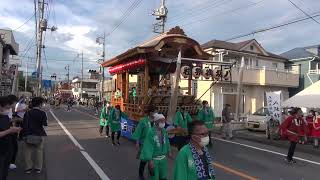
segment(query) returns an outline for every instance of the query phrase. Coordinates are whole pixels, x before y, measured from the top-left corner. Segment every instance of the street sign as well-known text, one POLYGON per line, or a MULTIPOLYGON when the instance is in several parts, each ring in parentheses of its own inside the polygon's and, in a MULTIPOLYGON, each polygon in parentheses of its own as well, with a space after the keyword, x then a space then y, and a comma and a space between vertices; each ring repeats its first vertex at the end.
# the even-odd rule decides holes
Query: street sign
POLYGON ((52 86, 51 80, 43 80, 42 82, 44 90, 45 89, 50 89, 52 86))
POLYGON ((37 72, 32 72, 32 79, 36 79, 37 77, 37 72))

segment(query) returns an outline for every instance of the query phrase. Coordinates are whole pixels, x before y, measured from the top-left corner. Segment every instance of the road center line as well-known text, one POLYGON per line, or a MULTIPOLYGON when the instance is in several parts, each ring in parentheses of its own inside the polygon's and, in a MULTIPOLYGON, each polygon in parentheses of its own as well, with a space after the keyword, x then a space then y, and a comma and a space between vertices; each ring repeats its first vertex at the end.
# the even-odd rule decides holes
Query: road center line
POLYGON ((222 169, 227 172, 232 173, 230 174, 234 174, 247 180, 258 180, 257 178, 253 177, 241 172, 234 169, 230 168, 218 163, 213 163, 215 167, 222 169))
MULTIPOLYGON (((215 167, 222 169, 225 171, 238 176, 243 178, 247 180, 259 180, 256 178, 251 176, 234 169, 228 167, 218 163, 213 163, 215 167)), ((96 119, 98 119, 98 118, 88 113, 89 112, 84 112, 78 109, 74 109, 74 110, 83 114, 85 114, 92 117, 96 119)))
POLYGON ((66 128, 56 116, 51 109, 50 112, 54 118, 60 126, 68 136, 70 139, 74 144, 76 146, 79 148, 81 153, 89 163, 99 176, 102 180, 110 180, 110 179, 103 171, 99 166, 85 150, 80 144, 66 128))
MULTIPOLYGON (((230 143, 242 146, 253 149, 261 151, 270 153, 286 157, 288 155, 274 151, 269 150, 253 146, 249 145, 236 142, 222 139, 220 138, 216 138, 212 137, 212 139, 218 140, 224 142, 230 143)), ((318 162, 302 158, 298 157, 294 157, 294 159, 309 163, 317 165, 320 165, 320 162, 318 162)))

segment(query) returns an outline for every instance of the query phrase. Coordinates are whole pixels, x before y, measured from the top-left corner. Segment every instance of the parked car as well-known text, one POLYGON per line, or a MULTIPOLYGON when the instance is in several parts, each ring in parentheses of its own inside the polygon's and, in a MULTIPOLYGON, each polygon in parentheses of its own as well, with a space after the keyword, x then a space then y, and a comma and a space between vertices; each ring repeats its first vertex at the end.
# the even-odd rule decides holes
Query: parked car
POLYGON ((266 131, 268 129, 267 126, 268 122, 271 118, 268 111, 267 107, 262 107, 252 114, 247 117, 246 127, 248 130, 255 131, 266 131))
POLYGON ((276 120, 273 120, 271 117, 267 107, 263 107, 259 109, 256 112, 251 115, 248 115, 247 118, 246 124, 246 128, 251 131, 261 131, 265 132, 266 138, 270 139, 272 136, 272 139, 279 139, 280 135, 279 134, 279 128, 280 122, 276 120))

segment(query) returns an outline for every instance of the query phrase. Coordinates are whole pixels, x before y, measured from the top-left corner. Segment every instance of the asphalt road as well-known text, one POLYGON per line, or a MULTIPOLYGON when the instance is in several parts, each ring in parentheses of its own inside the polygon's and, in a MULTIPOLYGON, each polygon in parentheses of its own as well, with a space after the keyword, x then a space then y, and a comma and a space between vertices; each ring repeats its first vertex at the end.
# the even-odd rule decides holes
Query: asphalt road
MULTIPOLYGON (((55 180, 59 179, 64 180, 97 180, 101 179, 122 180, 138 180, 137 176, 138 162, 135 158, 136 154, 134 143, 125 139, 121 139, 121 146, 117 147, 112 146, 110 138, 101 137, 98 132, 98 120, 94 116, 91 109, 78 108, 66 113, 65 108, 59 108, 48 112, 49 126, 47 130, 48 136, 46 143, 46 172, 48 180, 55 180)), ((225 141, 215 136, 213 147, 210 150, 215 162, 216 179, 224 179, 228 180, 247 179, 252 180, 256 179, 277 180, 315 180, 320 179, 320 156, 297 152, 296 156, 300 158, 296 164, 290 165, 283 162, 283 155, 287 153, 287 149, 252 142, 243 140, 225 141)), ((174 160, 169 160, 169 180, 172 179, 174 160)))

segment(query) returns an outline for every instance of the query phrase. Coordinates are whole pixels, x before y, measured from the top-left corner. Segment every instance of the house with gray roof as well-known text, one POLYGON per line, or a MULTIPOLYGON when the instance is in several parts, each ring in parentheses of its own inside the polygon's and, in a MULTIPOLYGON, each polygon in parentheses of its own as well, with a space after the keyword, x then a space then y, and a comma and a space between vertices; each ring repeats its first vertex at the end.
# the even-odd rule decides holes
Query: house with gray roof
MULTIPOLYGON (((294 88, 299 86, 299 75, 297 70, 293 68, 287 69, 285 65, 288 63, 288 59, 270 52, 265 49, 258 41, 254 39, 240 42, 229 42, 218 40, 213 40, 205 43, 201 46, 205 52, 213 55, 216 61, 233 62, 237 65, 232 70, 232 81, 230 84, 222 83, 218 83, 211 88, 211 92, 203 96, 202 100, 208 100, 219 118, 224 104, 230 104, 232 112, 236 112, 237 107, 236 98, 238 93, 237 86, 240 75, 239 70, 241 59, 244 58, 245 66, 243 72, 240 107, 238 107, 239 111, 244 115, 249 112, 253 113, 267 105, 266 100, 266 92, 275 91, 281 91, 283 100, 289 98, 289 93, 288 88, 294 88)), ((201 94, 212 85, 205 81, 198 81, 198 88, 201 94)))
POLYGON ((320 51, 320 45, 315 45, 313 46, 301 47, 290 50, 281 54, 282 57, 289 59, 289 66, 294 65, 299 66, 299 75, 300 73, 299 82, 299 86, 296 88, 290 88, 289 90, 290 96, 292 96, 299 92, 303 90, 320 79, 320 57, 319 59, 320 51))

